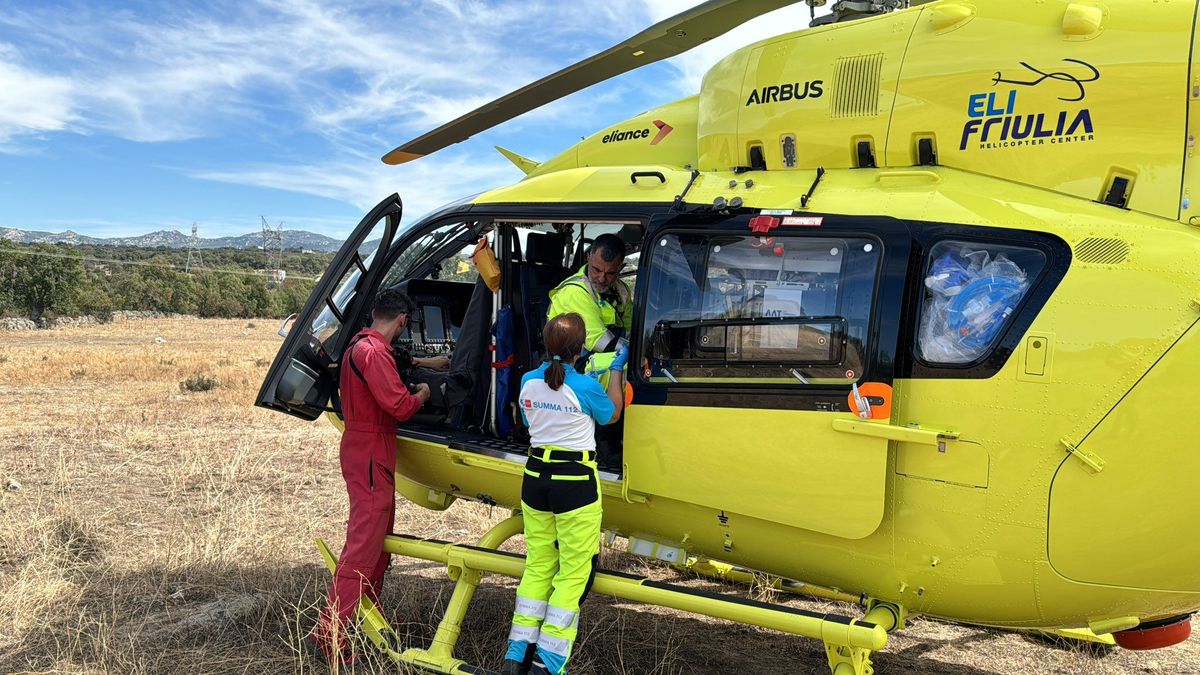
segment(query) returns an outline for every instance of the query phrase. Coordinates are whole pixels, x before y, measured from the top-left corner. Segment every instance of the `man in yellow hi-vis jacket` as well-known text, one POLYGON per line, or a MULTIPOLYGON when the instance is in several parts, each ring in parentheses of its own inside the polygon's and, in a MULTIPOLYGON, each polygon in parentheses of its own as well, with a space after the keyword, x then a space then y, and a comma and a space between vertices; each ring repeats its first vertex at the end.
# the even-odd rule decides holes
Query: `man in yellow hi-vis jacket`
MULTIPOLYGON (((603 387, 608 385, 610 367, 618 347, 627 347, 632 323, 633 307, 631 290, 619 278, 626 252, 625 243, 614 234, 602 234, 589 247, 585 265, 549 293, 551 303, 547 318, 573 312, 583 318, 586 330, 583 357, 579 360, 578 371, 598 377, 603 387)), ((597 461, 602 470, 620 472, 621 466, 623 424, 618 424, 602 428, 597 435, 597 461)))
POLYGON ((584 345, 588 371, 605 372, 619 343, 627 344, 632 322, 633 309, 630 289, 619 278, 626 252, 624 242, 614 234, 602 234, 590 245, 585 265, 572 276, 565 280, 549 293, 551 301, 547 319, 566 313, 577 313, 584 319, 586 330, 584 345))

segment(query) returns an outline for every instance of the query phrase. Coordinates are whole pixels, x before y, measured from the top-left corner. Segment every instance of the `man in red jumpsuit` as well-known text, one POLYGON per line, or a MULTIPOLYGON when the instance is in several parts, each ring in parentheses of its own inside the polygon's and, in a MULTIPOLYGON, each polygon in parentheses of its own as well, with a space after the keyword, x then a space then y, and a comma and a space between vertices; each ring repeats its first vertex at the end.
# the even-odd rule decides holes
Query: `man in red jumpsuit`
POLYGON ((391 343, 404 329, 416 308, 412 300, 400 290, 390 289, 378 293, 372 313, 372 324, 358 333, 349 344, 342 358, 339 382, 345 428, 340 445, 340 462, 350 501, 346 539, 328 594, 328 604, 312 637, 326 657, 348 660, 346 630, 364 592, 378 607, 381 583, 391 555, 382 551, 384 537, 392 531, 395 511, 394 488, 397 423, 410 419, 430 397, 428 385, 418 383, 416 393, 410 393, 398 374, 391 343))

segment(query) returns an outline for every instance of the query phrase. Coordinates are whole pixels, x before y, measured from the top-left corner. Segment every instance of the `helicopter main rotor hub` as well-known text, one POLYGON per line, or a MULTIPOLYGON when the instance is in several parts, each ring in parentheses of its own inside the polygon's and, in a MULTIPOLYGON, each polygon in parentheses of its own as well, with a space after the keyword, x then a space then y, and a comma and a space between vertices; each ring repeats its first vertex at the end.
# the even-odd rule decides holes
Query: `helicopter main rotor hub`
MULTIPOLYGON (((910 7, 912 3, 908 0, 837 0, 831 8, 831 14, 818 18, 814 18, 810 25, 814 27, 864 18, 888 13, 910 7)), ((807 4, 813 9, 824 6, 828 0, 806 0, 807 4)))

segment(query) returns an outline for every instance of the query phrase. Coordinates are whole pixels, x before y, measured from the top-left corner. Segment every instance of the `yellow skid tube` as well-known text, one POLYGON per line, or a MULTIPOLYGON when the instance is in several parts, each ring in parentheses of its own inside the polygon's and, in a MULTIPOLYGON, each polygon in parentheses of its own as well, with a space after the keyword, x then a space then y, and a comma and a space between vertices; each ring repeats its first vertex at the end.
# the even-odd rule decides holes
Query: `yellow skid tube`
MULTIPOLYGON (((360 600, 357 613, 361 620, 362 629, 370 642, 387 655, 394 657, 398 655, 400 640, 398 636, 369 598, 364 595, 360 600)), ((323 541, 319 539, 315 542, 331 574, 335 573, 337 558, 323 541)))
MULTIPOLYGON (((870 609, 863 619, 858 620, 682 588, 644 578, 613 572, 597 572, 592 591, 619 599, 651 604, 767 628, 823 641, 834 675, 870 675, 870 653, 886 647, 888 633, 903 626, 904 609, 892 605, 868 603, 870 609)), ((357 611, 368 639, 393 661, 426 671, 456 675, 478 675, 489 672, 452 656, 470 601, 484 574, 493 573, 519 578, 524 571, 525 559, 522 555, 497 550, 500 545, 523 530, 523 520, 518 513, 494 526, 475 546, 457 544, 402 535, 387 535, 382 548, 391 554, 445 563, 456 586, 430 647, 401 650, 397 635, 370 601, 364 597, 357 611)), ((332 573, 337 560, 322 541, 316 542, 332 573)))
MULTIPOLYGON (((592 588, 594 592, 620 599, 665 607, 772 629, 787 633, 821 640, 832 645, 877 651, 887 646, 887 632, 883 626, 830 614, 822 614, 777 606, 680 588, 643 578, 611 572, 598 572, 592 588)), ((392 554, 440 562, 475 570, 519 578, 524 570, 524 557, 517 554, 399 535, 385 537, 384 550, 392 554)))

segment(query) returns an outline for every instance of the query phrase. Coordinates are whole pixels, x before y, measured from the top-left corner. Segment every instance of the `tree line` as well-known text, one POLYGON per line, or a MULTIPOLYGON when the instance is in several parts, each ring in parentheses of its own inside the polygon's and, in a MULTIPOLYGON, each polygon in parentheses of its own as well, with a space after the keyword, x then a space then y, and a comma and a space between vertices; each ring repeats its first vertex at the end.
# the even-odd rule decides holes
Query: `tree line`
POLYGON ((284 269, 294 273, 281 283, 268 284, 266 274, 254 266, 262 264, 262 252, 233 249, 214 249, 202 251, 204 267, 187 272, 180 269, 187 263, 187 251, 159 248, 22 244, 0 239, 0 316, 20 316, 36 319, 90 314, 100 316, 119 310, 159 311, 210 317, 266 318, 283 316, 299 311, 313 289, 314 281, 299 276, 317 276, 329 262, 333 254, 284 253, 284 269))
MULTIPOLYGON (((112 259, 130 262, 148 262, 165 263, 183 269, 188 263, 188 249, 158 247, 79 244, 60 244, 54 246, 56 251, 60 250, 87 258, 112 259)), ((263 252, 258 249, 228 248, 201 249, 199 253, 203 263, 200 267, 204 269, 251 271, 263 269, 265 261, 263 252)), ((303 253, 295 248, 283 251, 282 265, 289 275, 316 277, 323 273, 333 257, 333 253, 303 253)))

